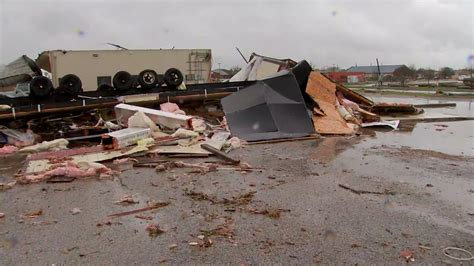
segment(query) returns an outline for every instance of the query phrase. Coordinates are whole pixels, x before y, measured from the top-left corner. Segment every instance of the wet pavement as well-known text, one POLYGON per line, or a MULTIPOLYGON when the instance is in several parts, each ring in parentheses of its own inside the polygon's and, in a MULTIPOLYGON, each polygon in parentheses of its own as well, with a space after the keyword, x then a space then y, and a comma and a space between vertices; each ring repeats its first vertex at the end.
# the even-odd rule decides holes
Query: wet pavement
MULTIPOLYGON (((407 249, 414 253, 415 263, 440 264, 458 264, 443 254, 442 249, 451 246, 463 248, 474 253, 474 158, 467 153, 473 149, 472 142, 452 147, 456 141, 441 141, 429 149, 420 141, 423 130, 440 139, 457 138, 465 128, 449 122, 443 131, 436 131, 434 125, 420 124, 409 134, 402 132, 371 132, 361 136, 347 137, 327 137, 315 140, 249 146, 229 153, 261 170, 246 172, 223 170, 201 174, 182 168, 161 172, 148 168, 132 168, 110 180, 77 180, 71 183, 16 185, 11 189, 0 191, 0 212, 6 215, 0 219, 0 265, 35 264, 157 264, 208 263, 257 264, 264 263, 293 264, 356 264, 395 264, 406 263, 399 253, 407 249), (168 206, 135 215, 111 218, 107 215, 144 207, 148 201, 170 201, 168 206), (132 195, 139 203, 124 206, 114 203, 126 195, 132 195), (146 229, 149 224, 158 224, 164 233, 151 237, 146 229), (35 218, 26 218, 21 215, 42 209, 43 214, 35 218), (70 211, 78 207, 82 212, 74 214, 70 211), (212 244, 201 239, 205 236, 212 240, 212 244)), ((182 159, 188 162, 200 162, 218 159, 182 159)), ((11 180, 10 171, 0 182, 11 180)), ((0 168, 10 166, 0 162, 0 168)))
MULTIPOLYGON (((430 123, 419 123, 409 130, 379 131, 375 133, 377 139, 382 143, 396 147, 408 147, 420 149, 432 150, 455 155, 461 155, 474 156, 474 119, 467 121, 436 122, 430 123)), ((464 100, 448 98, 441 99, 437 99, 417 97, 386 97, 365 95, 369 98, 376 102, 383 102, 421 104, 456 103, 456 107, 436 108, 424 108, 425 114, 432 117, 448 115, 468 117, 474 117, 474 102, 472 99, 464 100)))

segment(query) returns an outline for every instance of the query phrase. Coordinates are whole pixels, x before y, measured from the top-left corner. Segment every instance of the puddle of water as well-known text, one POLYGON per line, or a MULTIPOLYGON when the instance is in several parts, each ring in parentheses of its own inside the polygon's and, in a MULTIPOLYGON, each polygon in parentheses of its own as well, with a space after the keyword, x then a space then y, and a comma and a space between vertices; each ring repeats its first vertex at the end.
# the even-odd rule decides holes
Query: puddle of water
POLYGON ((418 123, 411 132, 394 131, 388 132, 376 132, 376 138, 380 143, 399 147, 404 146, 418 149, 431 150, 454 155, 474 156, 474 121, 459 121, 457 122, 418 123))
POLYGON ((424 108, 425 112, 430 113, 444 113, 462 116, 467 116, 474 117, 474 99, 465 99, 467 100, 459 99, 452 99, 446 98, 438 99, 418 97, 402 97, 378 96, 364 95, 375 102, 403 103, 416 104, 431 104, 452 103, 456 103, 456 107, 438 108, 424 108))
MULTIPOLYGON (((398 147, 405 146, 418 149, 432 150, 449 154, 455 155, 474 156, 474 121, 469 121, 444 122, 424 123, 418 123, 411 132, 397 130, 388 132, 376 131, 376 138, 380 143, 391 145, 398 147)), ((374 96, 370 98, 377 102, 397 102, 417 104, 450 103, 457 103, 456 107, 442 108, 425 108, 425 113, 429 116, 434 116, 453 115, 474 117, 474 101, 470 100, 434 99, 415 97, 417 98, 402 97, 374 96)))
MULTIPOLYGON (((421 90, 407 90, 389 89, 383 89, 382 92, 404 93, 407 94, 426 94, 435 95, 436 93, 436 91, 421 90)), ((450 91, 446 91, 445 94, 450 95, 474 95, 474 92, 468 92, 470 91, 462 92, 450 91)), ((377 89, 371 89, 367 88, 363 90, 366 92, 379 92, 379 90, 377 89)))

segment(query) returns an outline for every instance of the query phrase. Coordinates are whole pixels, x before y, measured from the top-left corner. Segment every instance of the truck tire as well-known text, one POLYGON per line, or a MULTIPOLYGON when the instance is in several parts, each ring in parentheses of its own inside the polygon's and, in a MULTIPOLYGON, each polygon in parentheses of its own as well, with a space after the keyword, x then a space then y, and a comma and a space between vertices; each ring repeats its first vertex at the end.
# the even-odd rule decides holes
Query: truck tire
POLYGON ((76 96, 81 92, 82 92, 82 82, 79 77, 73 74, 68 74, 61 78, 60 82, 60 86, 64 88, 64 90, 67 95, 75 97, 76 96))
POLYGON ((157 74, 154 70, 148 69, 141 71, 138 76, 138 82, 143 89, 149 89, 155 87, 158 81, 157 74))
POLYGON ((180 85, 183 81, 183 76, 181 72, 178 69, 174 68, 170 68, 165 72, 164 77, 165 83, 169 86, 173 86, 175 87, 180 85))
POLYGON ((115 88, 113 86, 106 84, 102 84, 97 88, 97 92, 98 91, 105 96, 111 96, 115 94, 115 88))
POLYGON ((116 73, 113 78, 113 85, 117 90, 121 91, 125 91, 130 89, 133 82, 133 80, 131 74, 125 71, 120 71, 116 73))
POLYGON ((45 97, 51 95, 51 94, 53 90, 53 86, 51 80, 43 76, 35 76, 30 82, 30 95, 34 97, 45 97))

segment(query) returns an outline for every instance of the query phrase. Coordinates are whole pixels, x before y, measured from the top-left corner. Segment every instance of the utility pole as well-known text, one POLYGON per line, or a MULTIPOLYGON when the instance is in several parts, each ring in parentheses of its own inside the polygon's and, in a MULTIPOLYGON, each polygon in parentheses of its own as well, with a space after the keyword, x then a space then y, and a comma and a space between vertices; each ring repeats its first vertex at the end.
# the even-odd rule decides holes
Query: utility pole
POLYGON ((381 76, 379 62, 377 57, 376 59, 378 74, 378 85, 382 86, 382 81, 381 76))

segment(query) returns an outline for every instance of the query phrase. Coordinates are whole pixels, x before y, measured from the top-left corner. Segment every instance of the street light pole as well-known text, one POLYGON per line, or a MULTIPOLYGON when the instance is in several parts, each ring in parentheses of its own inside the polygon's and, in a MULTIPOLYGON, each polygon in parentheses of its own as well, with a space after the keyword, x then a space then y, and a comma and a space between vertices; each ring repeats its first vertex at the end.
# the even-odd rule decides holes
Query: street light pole
POLYGON ((220 82, 221 80, 221 70, 222 72, 221 67, 221 63, 218 63, 219 68, 218 69, 219 73, 218 71, 219 79, 220 82))

